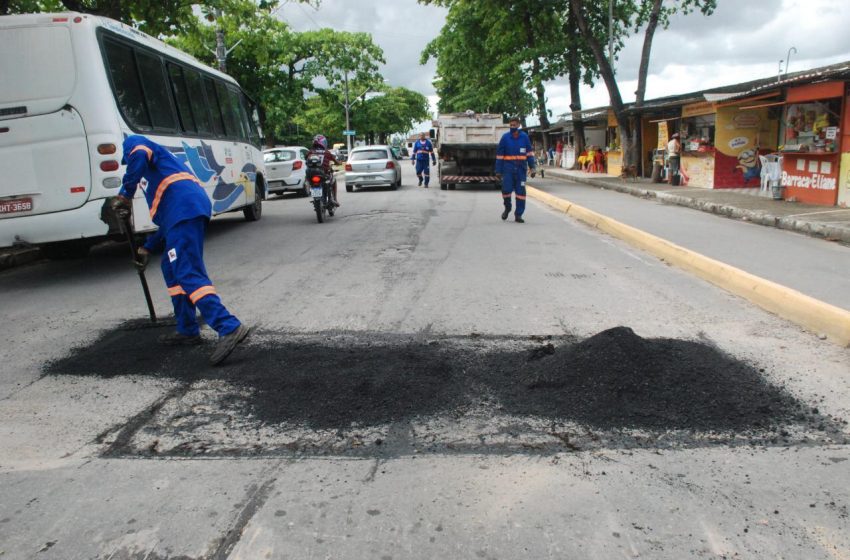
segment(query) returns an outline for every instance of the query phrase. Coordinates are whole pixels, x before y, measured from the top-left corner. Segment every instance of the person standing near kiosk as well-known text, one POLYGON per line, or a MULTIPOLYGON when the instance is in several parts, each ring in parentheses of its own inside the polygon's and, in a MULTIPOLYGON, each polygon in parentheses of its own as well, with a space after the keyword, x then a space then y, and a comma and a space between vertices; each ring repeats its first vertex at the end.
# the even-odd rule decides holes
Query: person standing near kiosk
POLYGON ((667 179, 669 184, 674 185, 679 185, 679 180, 680 162, 681 150, 680 135, 678 132, 673 134, 667 145, 668 169, 668 174, 667 179))

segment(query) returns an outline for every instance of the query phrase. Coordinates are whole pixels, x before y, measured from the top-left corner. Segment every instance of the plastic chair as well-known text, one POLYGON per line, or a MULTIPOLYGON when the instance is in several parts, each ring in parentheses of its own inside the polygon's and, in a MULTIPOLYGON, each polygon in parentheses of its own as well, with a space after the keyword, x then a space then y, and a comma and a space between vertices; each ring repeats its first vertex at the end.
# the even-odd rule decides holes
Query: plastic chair
POLYGON ((760 190, 768 191, 773 183, 778 184, 781 177, 782 157, 771 153, 770 155, 758 156, 761 164, 760 179, 760 190))

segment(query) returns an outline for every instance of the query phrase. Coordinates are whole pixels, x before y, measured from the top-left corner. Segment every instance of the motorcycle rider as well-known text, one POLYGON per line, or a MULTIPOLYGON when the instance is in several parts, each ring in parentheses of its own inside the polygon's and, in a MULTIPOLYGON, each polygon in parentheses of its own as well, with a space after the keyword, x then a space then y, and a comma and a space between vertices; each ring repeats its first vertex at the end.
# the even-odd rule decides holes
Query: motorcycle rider
POLYGON ((421 132, 419 138, 414 144, 412 152, 411 159, 415 168, 418 179, 418 185, 422 186, 424 181, 424 187, 428 188, 430 179, 429 156, 432 165, 436 165, 436 160, 432 143, 427 138, 425 132, 421 132))
POLYGON ((337 196, 337 183, 333 174, 332 163, 340 164, 340 162, 328 148, 328 141, 324 135, 318 134, 313 139, 312 149, 308 151, 307 160, 313 155, 320 157, 322 161, 321 166, 332 186, 332 202, 335 207, 340 207, 337 196))
POLYGON ((515 192, 516 200, 515 222, 524 223, 522 216, 525 210, 526 190, 526 174, 530 167, 530 177, 535 178, 537 166, 532 145, 527 134, 519 128, 520 124, 520 118, 515 116, 510 118, 509 123, 510 131, 505 133, 500 140, 497 150, 495 169, 496 176, 500 176, 502 180, 502 192, 504 207, 501 219, 506 220, 511 210, 511 195, 515 192))

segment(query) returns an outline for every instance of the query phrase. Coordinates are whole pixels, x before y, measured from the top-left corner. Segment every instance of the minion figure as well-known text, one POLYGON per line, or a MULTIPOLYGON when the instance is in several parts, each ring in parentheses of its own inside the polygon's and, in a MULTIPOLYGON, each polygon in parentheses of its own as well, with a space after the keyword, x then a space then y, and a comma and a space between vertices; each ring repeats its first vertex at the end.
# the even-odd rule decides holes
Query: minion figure
POLYGON ((752 179, 758 180, 760 177, 760 168, 759 168, 757 155, 755 149, 747 149, 739 153, 738 158, 738 164, 736 168, 742 171, 745 184, 752 179))

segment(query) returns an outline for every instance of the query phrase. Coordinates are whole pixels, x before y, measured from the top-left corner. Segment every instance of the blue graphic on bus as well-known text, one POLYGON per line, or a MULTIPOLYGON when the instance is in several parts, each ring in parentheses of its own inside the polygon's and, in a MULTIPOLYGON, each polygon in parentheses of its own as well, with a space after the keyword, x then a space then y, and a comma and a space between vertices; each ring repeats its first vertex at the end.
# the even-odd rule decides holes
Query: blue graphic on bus
POLYGON ((182 145, 185 158, 187 163, 197 177, 204 183, 205 183, 218 173, 210 168, 206 155, 202 155, 199 148, 192 148, 183 141, 182 145))

